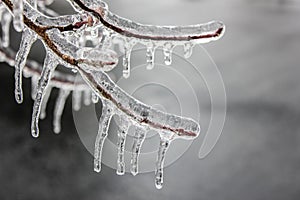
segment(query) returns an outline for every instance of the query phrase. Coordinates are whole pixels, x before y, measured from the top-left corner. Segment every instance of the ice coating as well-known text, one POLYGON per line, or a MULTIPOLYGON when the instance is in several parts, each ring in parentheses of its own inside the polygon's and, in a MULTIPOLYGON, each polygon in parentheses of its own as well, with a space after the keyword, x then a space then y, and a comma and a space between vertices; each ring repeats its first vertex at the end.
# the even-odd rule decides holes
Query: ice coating
MULTIPOLYGON (((161 112, 146 105, 130 96, 111 81, 105 72, 113 69, 118 61, 116 54, 109 48, 114 48, 113 40, 118 41, 125 54, 123 62, 124 66, 123 75, 128 78, 130 74, 130 58, 132 49, 137 42, 147 47, 146 60, 148 69, 152 69, 154 65, 154 59, 155 49, 159 47, 163 48, 165 64, 170 65, 172 61, 172 51, 175 46, 182 45, 184 50, 184 55, 187 59, 192 53, 193 45, 205 43, 219 39, 223 35, 225 28, 223 23, 214 21, 204 24, 177 27, 173 26, 163 26, 143 25, 117 16, 110 12, 104 2, 97 2, 93 0, 84 1, 78 0, 72 0, 72 4, 79 13, 72 15, 60 16, 45 7, 48 1, 39 1, 40 10, 45 13, 51 13, 54 17, 45 16, 35 9, 37 1, 33 0, 27 1, 14 0, 13 3, 19 2, 23 3, 20 7, 11 4, 11 0, 2 0, 15 15, 14 24, 16 29, 23 30, 23 24, 19 14, 24 13, 25 31, 31 29, 33 35, 44 42, 47 54, 55 54, 61 64, 75 72, 78 70, 90 87, 77 86, 73 88, 74 77, 63 74, 47 68, 40 70, 36 64, 16 69, 19 88, 23 69, 25 75, 32 78, 32 93, 35 100, 33 115, 33 130, 37 130, 37 124, 39 117, 43 118, 50 92, 46 92, 46 86, 59 87, 60 91, 56 103, 54 114, 54 132, 59 132, 61 128, 60 122, 66 99, 72 89, 73 91, 74 109, 80 109, 82 92, 84 96, 84 104, 96 103, 99 98, 102 100, 103 106, 102 118, 99 123, 99 129, 95 144, 95 171, 100 171, 102 148, 112 116, 116 111, 122 118, 118 133, 118 147, 117 174, 121 175, 125 173, 124 152, 125 140, 129 125, 134 124, 136 128, 131 165, 131 171, 134 175, 138 173, 138 158, 147 130, 155 130, 160 134, 161 140, 157 159, 155 184, 157 188, 161 188, 163 181, 163 164, 166 152, 171 141, 176 138, 193 139, 198 136, 200 129, 199 124, 191 119, 161 112), (88 41, 92 42, 95 48, 86 47, 88 41), (53 77, 50 83, 50 72, 53 71, 53 77), (37 77, 41 77, 39 83, 37 77)), ((11 16, 7 10, 0 6, 0 12, 2 28, 1 48, 9 45, 9 27, 11 16)), ((24 56, 17 55, 16 64, 19 58, 25 63, 28 53, 24 56)), ((6 59, 11 56, 0 52, 0 60, 6 59)), ((15 63, 9 58, 7 62, 15 63)))
POLYGON ((110 71, 117 65, 118 61, 118 56, 115 51, 109 50, 101 50, 103 49, 84 47, 86 48, 82 48, 77 51, 77 56, 79 59, 83 59, 83 61, 82 62, 91 66, 94 66, 94 69, 97 70, 110 71))
MULTIPOLYGON (((132 37, 144 40, 152 40, 175 41, 189 41, 194 40, 197 44, 205 43, 219 39, 223 35, 224 29, 224 23, 217 21, 212 21, 204 24, 200 24, 185 26, 162 26, 146 25, 134 22, 130 20, 121 17, 111 12, 106 8, 97 9, 103 12, 98 12, 100 20, 103 24, 107 26, 111 26, 119 33, 128 37, 132 37)), ((79 0, 74 0, 78 3, 82 1, 79 0)))
POLYGON ((89 71, 89 72, 79 69, 79 71, 83 77, 98 95, 103 97, 112 102, 116 108, 120 110, 132 120, 140 124, 144 124, 152 129, 159 131, 164 130, 169 135, 163 135, 164 137, 173 138, 178 137, 186 139, 193 139, 199 135, 200 131, 200 127, 198 123, 191 119, 174 115, 169 114, 155 109, 140 102, 129 95, 119 87, 113 83, 113 82, 108 76, 108 75, 101 71, 89 71))

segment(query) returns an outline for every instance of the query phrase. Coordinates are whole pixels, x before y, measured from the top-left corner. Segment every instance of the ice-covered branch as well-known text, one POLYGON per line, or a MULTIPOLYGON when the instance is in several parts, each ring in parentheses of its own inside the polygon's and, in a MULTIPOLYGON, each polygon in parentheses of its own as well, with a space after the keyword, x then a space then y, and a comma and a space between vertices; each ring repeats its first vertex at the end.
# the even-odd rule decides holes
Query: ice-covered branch
POLYGON ((45 7, 50 0, 1 0, 7 9, 0 5, 0 12, 2 28, 2 39, 0 47, 0 61, 6 61, 11 65, 15 65, 15 89, 16 99, 20 104, 22 100, 22 74, 32 78, 34 105, 33 109, 31 130, 34 137, 39 135, 38 123, 40 118, 45 118, 45 108, 52 86, 60 88, 54 112, 54 130, 57 134, 61 129, 60 121, 63 111, 65 102, 70 92, 73 91, 73 106, 76 111, 81 107, 82 92, 84 95, 84 103, 88 105, 101 99, 103 105, 95 147, 94 168, 98 173, 101 169, 102 148, 106 138, 112 115, 119 115, 121 120, 120 129, 118 133, 118 151, 117 174, 124 175, 124 148, 125 140, 129 126, 136 126, 136 132, 132 148, 131 171, 133 175, 138 174, 138 158, 143 141, 148 130, 154 130, 159 133, 161 140, 157 159, 155 184, 157 188, 161 188, 163 180, 163 164, 165 155, 171 141, 177 138, 190 139, 196 138, 200 132, 200 125, 192 119, 162 112, 142 103, 126 93, 112 81, 106 72, 111 70, 118 64, 118 57, 112 47, 116 43, 120 44, 124 51, 123 64, 123 76, 127 78, 130 74, 130 55, 133 48, 137 43, 145 45, 147 49, 146 60, 148 69, 154 68, 154 52, 159 47, 163 47, 165 64, 169 65, 172 61, 172 50, 177 45, 182 45, 184 49, 184 56, 189 57, 192 53, 193 46, 217 40, 224 34, 225 26, 220 22, 214 21, 204 24, 185 26, 159 26, 139 24, 120 17, 110 12, 107 5, 103 1, 89 0, 84 1, 78 0, 68 0, 78 13, 73 15, 60 16, 45 7), (42 69, 34 62, 27 60, 31 46, 37 39, 42 41, 46 50, 46 55, 42 69), (14 53, 8 48, 9 44, 9 26, 12 13, 14 17, 13 22, 16 31, 22 31, 22 40, 15 61, 13 61, 14 53), (67 75, 55 70, 57 65, 62 65, 79 73, 87 84, 79 83, 74 84, 75 75, 67 75), (87 41, 92 41, 93 47, 87 47, 86 45, 87 41))

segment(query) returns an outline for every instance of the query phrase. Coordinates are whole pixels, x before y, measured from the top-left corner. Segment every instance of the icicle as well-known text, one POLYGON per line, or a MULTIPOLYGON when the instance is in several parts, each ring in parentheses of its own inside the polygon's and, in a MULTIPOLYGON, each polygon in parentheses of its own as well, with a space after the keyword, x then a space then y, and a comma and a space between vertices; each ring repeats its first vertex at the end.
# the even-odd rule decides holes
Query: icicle
POLYGON ((13 23, 14 27, 17 32, 21 32, 22 31, 24 27, 23 20, 23 0, 14 0, 14 7, 13 11, 14 17, 13 23))
POLYGON ((174 45, 172 43, 168 42, 166 43, 165 43, 163 47, 164 59, 166 65, 171 65, 172 61, 172 51, 174 47, 174 45))
POLYGON ((163 184, 163 171, 165 155, 167 150, 169 146, 170 141, 166 139, 161 139, 159 148, 158 153, 156 165, 155 180, 155 184, 157 189, 161 189, 163 184))
POLYGON ((57 98, 55 107, 54 111, 53 128, 55 133, 60 133, 61 129, 61 118, 64 108, 66 100, 70 92, 69 90, 60 89, 59 94, 57 98))
POLYGON ((22 82, 22 75, 23 69, 26 63, 27 57, 29 53, 30 49, 32 45, 36 39, 36 37, 29 29, 25 29, 23 32, 19 50, 17 53, 16 57, 15 68, 15 96, 16 100, 18 103, 22 103, 23 99, 22 82))
POLYGON ((131 172, 134 176, 138 174, 138 158, 140 153, 141 147, 142 144, 145 138, 146 134, 145 135, 146 131, 144 128, 140 127, 136 127, 135 132, 135 134, 132 148, 131 165, 131 172))
POLYGON ((42 101, 41 108, 40 119, 45 119, 46 117, 46 112, 47 104, 52 90, 52 86, 51 88, 50 86, 46 89, 45 94, 42 101))
MULTIPOLYGON (((53 55, 49 53, 47 53, 44 61, 44 65, 42 71, 41 76, 38 82, 38 84, 36 88, 36 94, 33 108, 32 119, 31 130, 33 138, 34 137, 38 137, 39 135, 39 129, 38 127, 39 117, 41 109, 41 105, 46 92, 47 87, 50 81, 52 72, 53 72, 56 67, 58 63, 53 55)), ((32 77, 32 80, 36 79, 36 77, 32 77)))
POLYGON ((74 89, 73 91, 72 100, 73 109, 76 111, 80 110, 81 106, 82 92, 82 91, 74 89))
POLYGON ((91 91, 89 90, 84 90, 84 104, 87 106, 91 104, 91 91))
POLYGON ((99 120, 99 127, 98 132, 95 143, 94 158, 94 171, 99 172, 101 171, 101 162, 103 145, 108 133, 108 130, 109 126, 113 113, 112 107, 109 104, 106 100, 103 100, 102 103, 102 112, 101 116, 99 120))
POLYGON ((11 14, 7 11, 4 11, 2 15, 1 23, 2 31, 2 40, 1 42, 3 47, 8 47, 9 45, 10 35, 9 33, 10 29, 10 25, 12 18, 11 14))
POLYGON ((31 77, 31 97, 34 101, 36 97, 37 88, 38 84, 38 80, 39 80, 38 76, 35 76, 35 75, 31 77))
POLYGON ((194 45, 193 43, 189 42, 187 43, 185 43, 184 46, 184 56, 185 58, 189 58, 192 54, 193 49, 194 45))
POLYGON ((125 54, 124 52, 123 63, 123 76, 124 78, 128 78, 130 75, 130 61, 131 53, 133 46, 130 41, 126 41, 124 45, 124 50, 125 54))
POLYGON ((153 44, 151 42, 148 46, 147 44, 147 51, 146 55, 147 61, 147 69, 149 70, 153 69, 154 65, 154 59, 155 49, 153 44))
POLYGON ((117 165, 117 169, 116 173, 119 175, 124 175, 125 173, 125 163, 124 158, 125 142, 126 136, 129 128, 129 124, 125 117, 120 116, 120 123, 118 133, 118 148, 117 165))
POLYGON ((96 93, 92 92, 92 96, 91 99, 92 97, 92 101, 94 104, 98 103, 99 98, 98 97, 96 93))

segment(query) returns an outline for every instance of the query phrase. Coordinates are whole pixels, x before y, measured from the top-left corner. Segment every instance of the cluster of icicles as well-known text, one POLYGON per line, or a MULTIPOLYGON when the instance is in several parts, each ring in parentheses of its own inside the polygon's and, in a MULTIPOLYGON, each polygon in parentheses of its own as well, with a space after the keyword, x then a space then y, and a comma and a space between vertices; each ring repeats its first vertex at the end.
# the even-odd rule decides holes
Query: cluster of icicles
MULTIPOLYGON (((125 174, 124 152, 126 135, 130 126, 135 126, 135 132, 131 160, 131 173, 135 176, 138 172, 138 157, 147 131, 154 130, 158 132, 161 139, 157 157, 155 185, 158 189, 162 187, 163 181, 163 166, 165 155, 171 141, 177 138, 190 139, 196 138, 200 132, 200 127, 198 123, 191 119, 162 112, 142 103, 129 95, 115 84, 109 77, 106 72, 112 70, 118 62, 118 56, 112 49, 116 44, 124 54, 123 59, 123 77, 130 77, 130 52, 137 43, 144 44, 147 48, 146 55, 147 69, 151 70, 154 66, 155 49, 159 47, 163 48, 165 64, 170 65, 172 61, 172 50, 177 45, 182 45, 184 49, 184 56, 188 58, 192 53, 192 49, 195 44, 205 43, 219 39, 224 31, 224 25, 220 22, 211 22, 204 24, 181 27, 142 25, 119 17, 111 13, 104 2, 92 1, 85 1, 85 5, 90 8, 98 8, 101 12, 102 20, 109 24, 122 30, 122 33, 114 30, 95 18, 92 26, 85 25, 77 30, 62 32, 56 28, 49 28, 46 33, 61 53, 78 60, 78 65, 73 65, 67 62, 53 51, 40 36, 23 23, 24 16, 33 22, 43 27, 66 26, 77 23, 87 18, 88 15, 77 1, 68 0, 79 14, 63 16, 56 16, 55 12, 47 9, 46 5, 53 1, 43 0, 30 0, 26 1, 18 0, 13 0, 13 23, 15 30, 22 33, 21 43, 14 62, 9 60, 8 56, 4 53, 0 53, 0 61, 5 61, 15 66, 15 96, 18 103, 23 102, 22 85, 22 75, 32 78, 32 96, 34 101, 31 130, 33 137, 39 137, 38 121, 46 116, 46 105, 53 86, 60 89, 54 112, 54 132, 58 134, 61 130, 60 122, 66 100, 72 91, 73 103, 73 109, 80 110, 82 98, 84 98, 84 104, 97 103, 100 98, 102 102, 102 114, 99 121, 99 128, 95 143, 94 160, 94 170, 98 172, 101 170, 101 161, 102 149, 113 114, 119 116, 117 170, 117 174, 121 175, 125 174), (38 72, 29 65, 27 59, 31 46, 38 38, 43 42, 46 50, 46 55, 42 69, 38 72), (59 64, 69 68, 76 73, 80 73, 87 85, 79 84, 74 87, 71 83, 75 80, 67 76, 59 78, 66 80, 60 82, 56 79, 61 75, 55 69, 59 64), (86 47, 87 42, 91 42, 94 47, 86 47)), ((8 0, 2 0, 0 7, 0 15, 2 31, 1 50, 9 46, 9 27, 12 17, 7 4, 8 0)))

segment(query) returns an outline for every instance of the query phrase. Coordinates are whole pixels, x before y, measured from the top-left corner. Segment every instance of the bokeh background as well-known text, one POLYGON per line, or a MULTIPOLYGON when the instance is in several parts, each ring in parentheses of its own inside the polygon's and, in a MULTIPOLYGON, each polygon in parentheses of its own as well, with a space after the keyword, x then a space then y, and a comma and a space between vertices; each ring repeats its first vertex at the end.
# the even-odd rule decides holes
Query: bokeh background
MULTIPOLYGON (((52 133, 52 113, 57 91, 51 97, 48 110, 48 118, 40 123, 41 136, 37 139, 33 139, 30 134, 31 111, 33 102, 30 97, 30 80, 24 80, 25 99, 23 105, 17 105, 14 99, 14 70, 5 63, 0 63, 0 89, 1 93, 0 104, 0 199, 83 199, 87 200, 102 199, 148 199, 184 199, 188 200, 209 199, 242 199, 247 200, 274 199, 300 199, 300 109, 298 105, 300 100, 299 58, 300 46, 300 2, 296 0, 181 0, 162 1, 158 0, 125 0, 121 1, 109 0, 108 3, 111 10, 120 15, 143 23, 158 24, 174 24, 179 25, 201 23, 216 19, 224 21, 227 27, 226 35, 220 41, 204 45, 218 66, 225 84, 227 96, 227 117, 222 136, 211 154, 201 161, 196 157, 203 137, 199 137, 178 161, 165 169, 165 183, 162 190, 155 190, 153 173, 146 173, 134 177, 129 174, 120 177, 115 174, 115 170, 104 166, 100 174, 96 174, 93 170, 92 156, 81 143, 74 125, 70 97, 68 100, 62 121, 63 129, 59 136, 52 133)), ((70 13, 70 8, 64 1, 56 1, 51 7, 61 13, 70 13)), ((31 53, 30 57, 42 62, 44 54, 36 50, 31 53)), ((12 46, 17 49, 20 36, 12 30, 12 46)), ((201 115, 206 121, 205 116, 210 116, 209 110, 204 109, 201 115)), ((41 44, 36 44, 38 50, 41 44)))

